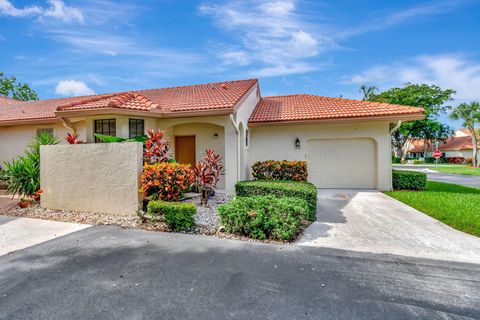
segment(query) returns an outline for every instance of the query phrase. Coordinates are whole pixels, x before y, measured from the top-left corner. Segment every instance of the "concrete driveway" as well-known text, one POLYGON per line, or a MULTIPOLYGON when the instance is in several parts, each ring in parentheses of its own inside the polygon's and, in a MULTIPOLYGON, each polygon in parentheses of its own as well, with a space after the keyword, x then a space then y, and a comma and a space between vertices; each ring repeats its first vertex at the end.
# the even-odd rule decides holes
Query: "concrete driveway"
POLYGON ((428 180, 448 183, 455 184, 472 187, 480 188, 480 176, 473 176, 457 174, 451 174, 439 172, 435 171, 435 166, 405 165, 393 165, 393 168, 397 170, 403 170, 423 172, 427 174, 428 180))
POLYGON ((317 221, 307 228, 303 236, 298 243, 302 245, 333 248, 366 252, 383 253, 443 260, 480 263, 480 239, 456 230, 378 191, 332 190, 318 190, 318 202, 317 221))
POLYGON ((69 223, 45 220, 4 216, 0 215, 0 256, 48 241, 53 239, 59 237, 90 227, 90 225, 83 224, 69 223))

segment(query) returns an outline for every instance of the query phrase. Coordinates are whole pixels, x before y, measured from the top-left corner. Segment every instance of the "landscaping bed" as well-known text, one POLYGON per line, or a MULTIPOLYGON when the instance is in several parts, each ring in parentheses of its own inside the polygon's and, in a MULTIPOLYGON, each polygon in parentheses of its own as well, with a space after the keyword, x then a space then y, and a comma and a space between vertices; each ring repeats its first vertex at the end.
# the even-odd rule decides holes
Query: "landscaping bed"
POLYGON ((424 191, 409 191, 401 190, 384 193, 428 215, 456 229, 473 235, 480 236, 480 189, 439 182, 428 181, 424 191))

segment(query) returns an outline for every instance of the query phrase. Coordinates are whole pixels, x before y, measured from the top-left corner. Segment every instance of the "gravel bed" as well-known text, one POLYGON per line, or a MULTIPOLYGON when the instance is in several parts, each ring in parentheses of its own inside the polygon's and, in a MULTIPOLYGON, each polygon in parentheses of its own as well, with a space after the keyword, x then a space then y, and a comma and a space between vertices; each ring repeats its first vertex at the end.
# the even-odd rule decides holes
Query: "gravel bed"
POLYGON ((206 206, 201 205, 201 199, 199 194, 187 194, 184 202, 188 202, 193 203, 197 206, 197 212, 195 216, 195 222, 197 226, 197 232, 207 234, 213 234, 219 231, 220 227, 220 223, 217 211, 218 206, 225 203, 233 197, 227 195, 223 193, 217 193, 209 199, 206 206))

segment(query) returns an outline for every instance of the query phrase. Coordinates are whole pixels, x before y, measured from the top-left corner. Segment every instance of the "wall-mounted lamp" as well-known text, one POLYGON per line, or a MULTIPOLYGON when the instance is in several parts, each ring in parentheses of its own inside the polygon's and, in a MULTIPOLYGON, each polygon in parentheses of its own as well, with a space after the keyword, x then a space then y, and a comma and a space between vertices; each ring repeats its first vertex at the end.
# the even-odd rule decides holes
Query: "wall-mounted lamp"
POLYGON ((219 135, 218 133, 214 133, 213 135, 213 139, 216 140, 218 139, 219 135))
POLYGON ((297 137, 295 140, 294 145, 295 143, 295 149, 300 149, 301 147, 301 143, 299 138, 297 137))

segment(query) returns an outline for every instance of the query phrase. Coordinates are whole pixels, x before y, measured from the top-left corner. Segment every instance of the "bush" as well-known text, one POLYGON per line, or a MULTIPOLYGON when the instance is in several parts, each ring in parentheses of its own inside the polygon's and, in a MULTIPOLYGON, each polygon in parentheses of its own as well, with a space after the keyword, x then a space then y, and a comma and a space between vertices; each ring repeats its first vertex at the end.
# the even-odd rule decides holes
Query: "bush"
POLYGON ((221 221, 227 231, 233 233, 250 237, 256 239, 265 239, 292 240, 299 232, 302 222, 308 214, 308 204, 304 199, 286 197, 284 198, 278 198, 274 196, 257 196, 255 197, 238 197, 225 204, 219 206, 218 210, 221 221))
POLYGON ((416 159, 414 159, 413 162, 413 164, 423 164, 426 162, 424 160, 416 159))
MULTIPOLYGON (((431 164, 436 163, 436 161, 437 159, 433 157, 428 157, 426 158, 425 159, 425 163, 429 163, 431 164)), ((439 158, 439 163, 446 163, 446 162, 445 158, 439 158)))
POLYGON ((303 181, 307 181, 308 176, 307 171, 307 165, 306 161, 285 161, 287 160, 280 161, 269 160, 265 161, 256 161, 252 167, 252 174, 255 180, 282 180, 303 181))
POLYGON ((395 164, 400 164, 401 162, 401 158, 393 156, 392 157, 392 163, 395 164))
POLYGON ((148 164, 144 165, 144 169, 141 178, 141 192, 146 197, 168 201, 178 201, 183 193, 187 191, 194 182, 194 173, 190 166, 176 163, 171 163, 163 162, 150 165, 148 164))
POLYGON ((155 201, 149 201, 147 208, 147 214, 152 220, 157 221, 165 221, 169 227, 173 230, 178 231, 186 231, 191 229, 195 224, 194 217, 196 213, 196 206, 192 203, 173 202, 155 201))
POLYGON ((468 159, 467 157, 465 161, 466 163, 471 165, 473 161, 473 158, 472 157, 468 157, 468 159))
POLYGON ((426 186, 427 178, 425 173, 409 171, 393 170, 392 176, 393 178, 393 190, 424 190, 426 186))
POLYGON ((257 180, 255 181, 246 181, 238 182, 235 187, 237 195, 242 197, 255 196, 261 196, 272 195, 280 198, 283 197, 296 197, 305 200, 308 204, 308 215, 307 220, 316 221, 317 191, 314 185, 308 182, 286 181, 267 181, 257 180))
POLYGON ((445 159, 447 163, 449 163, 460 164, 465 162, 465 158, 463 157, 446 157, 445 159))

